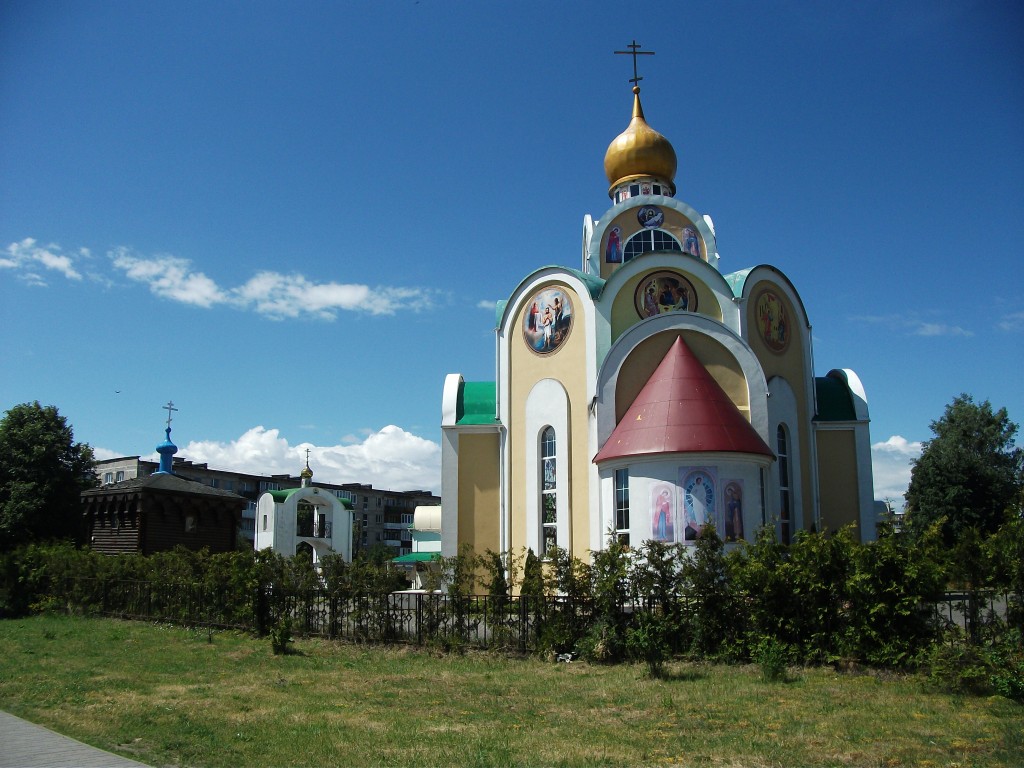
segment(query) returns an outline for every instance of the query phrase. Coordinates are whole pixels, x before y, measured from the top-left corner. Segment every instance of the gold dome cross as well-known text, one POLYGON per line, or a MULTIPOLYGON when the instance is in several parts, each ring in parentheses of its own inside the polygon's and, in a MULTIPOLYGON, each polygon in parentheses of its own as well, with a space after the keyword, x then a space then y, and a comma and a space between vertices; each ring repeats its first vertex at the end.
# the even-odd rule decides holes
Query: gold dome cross
POLYGON ((638 76, 637 67, 637 55, 654 55, 654 51, 645 51, 639 50, 642 46, 634 40, 628 45, 629 51, 614 51, 614 54, 631 55, 633 59, 634 76, 629 82, 638 85, 639 81, 644 78, 638 76))

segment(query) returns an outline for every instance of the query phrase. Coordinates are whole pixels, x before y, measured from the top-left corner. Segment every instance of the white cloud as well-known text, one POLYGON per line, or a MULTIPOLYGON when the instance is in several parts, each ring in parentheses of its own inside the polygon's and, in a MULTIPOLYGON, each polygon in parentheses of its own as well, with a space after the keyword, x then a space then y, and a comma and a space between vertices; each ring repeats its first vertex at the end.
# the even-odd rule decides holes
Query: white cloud
POLYGON ((497 301, 493 300, 481 300, 476 304, 477 308, 490 311, 492 312, 495 311, 497 305, 497 301))
POLYGON ((19 242, 11 243, 0 257, 0 268, 20 270, 22 278, 33 285, 45 286, 46 282, 42 275, 37 271, 40 267, 46 270, 63 274, 66 279, 81 280, 82 276, 75 266, 75 258, 80 257, 88 258, 89 252, 83 248, 75 257, 62 252, 60 245, 52 244, 42 247, 32 238, 26 238, 19 242))
POLYGON ((197 462, 204 462, 217 469, 226 469, 261 475, 286 474, 297 475, 306 462, 305 449, 310 449, 309 461, 314 473, 314 482, 371 484, 376 488, 399 491, 423 489, 437 493, 440 488, 440 446, 436 443, 408 432, 390 424, 359 442, 325 446, 304 442, 293 446, 275 429, 267 429, 262 426, 253 427, 232 442, 194 441, 179 449, 178 456, 197 462))
POLYGON ((872 445, 872 463, 875 499, 890 499, 897 509, 902 509, 904 502, 904 495, 909 484, 911 472, 911 462, 921 454, 922 442, 912 442, 899 435, 893 435, 886 440, 872 445))
MULTIPOLYGON (((258 313, 277 318, 292 318, 307 314, 326 319, 334 319, 337 311, 363 309, 379 314, 384 312, 372 299, 370 288, 364 285, 331 283, 321 284, 314 283, 301 275, 288 276, 273 272, 266 271, 257 274, 241 286, 231 291, 237 306, 254 308, 258 313)), ((393 312, 393 307, 388 307, 388 313, 393 312)))
POLYGON ((127 248, 119 248, 109 254, 114 267, 124 272, 129 279, 146 284, 155 295, 183 303, 206 308, 225 302, 227 297, 214 281, 201 272, 192 272, 190 260, 168 255, 163 255, 147 258, 134 255, 127 248))
POLYGON ((299 274, 285 275, 268 270, 256 275, 241 286, 232 290, 232 301, 241 308, 253 307, 258 313, 274 318, 291 318, 308 315, 322 319, 334 320, 339 310, 361 311, 376 315, 392 315, 399 309, 418 311, 433 308, 433 292, 404 288, 371 288, 363 284, 316 283, 299 274))
MULTIPOLYGON (((222 305, 255 312, 274 319, 305 317, 333 320, 340 311, 357 311, 375 315, 392 315, 400 311, 423 311, 435 308, 439 294, 437 290, 329 282, 317 282, 299 274, 284 274, 272 271, 261 271, 236 287, 225 287, 194 267, 191 260, 168 254, 149 256, 138 254, 125 246, 108 251, 109 262, 115 273, 121 273, 130 280, 145 285, 155 296, 195 307, 206 308, 222 305)), ((40 246, 32 237, 8 245, 0 255, 0 269, 16 270, 21 280, 33 286, 47 286, 45 275, 49 272, 59 272, 69 279, 83 280, 77 265, 80 260, 92 260, 91 252, 85 247, 70 255, 57 245, 40 246)), ((96 282, 109 286, 113 283, 107 274, 91 273, 87 277, 96 282)))
POLYGON ((948 325, 944 323, 931 322, 923 319, 916 311, 901 315, 896 314, 867 316, 855 316, 848 319, 853 321, 884 325, 895 331, 900 331, 909 335, 931 337, 945 336, 956 337, 972 337, 975 333, 959 326, 948 325))
POLYGON ((964 329, 959 326, 952 326, 936 323, 918 322, 916 326, 912 331, 912 335, 925 336, 943 336, 970 337, 974 335, 973 332, 964 329))
POLYGON ((185 304, 206 308, 218 305, 227 305, 243 310, 251 310, 274 319, 294 318, 304 316, 333 320, 339 311, 360 311, 376 315, 390 315, 401 309, 419 311, 433 308, 434 292, 409 288, 372 288, 366 285, 331 282, 317 283, 300 274, 287 275, 272 271, 259 272, 241 285, 233 288, 222 287, 202 272, 194 270, 190 260, 169 255, 146 257, 137 255, 123 247, 109 253, 113 266, 130 279, 147 285, 155 295, 185 304))
POLYGON ((998 329, 1008 332, 1017 332, 1024 331, 1024 311, 1021 311, 1004 314, 997 325, 998 329))

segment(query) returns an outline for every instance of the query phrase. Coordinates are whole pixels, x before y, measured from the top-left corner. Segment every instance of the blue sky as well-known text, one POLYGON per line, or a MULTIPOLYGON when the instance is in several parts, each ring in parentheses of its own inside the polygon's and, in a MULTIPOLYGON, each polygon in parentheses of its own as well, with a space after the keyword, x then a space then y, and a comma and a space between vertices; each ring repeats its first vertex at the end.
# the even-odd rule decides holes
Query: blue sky
POLYGON ((914 454, 949 400, 964 391, 1024 418, 1024 303, 1019 256, 1024 238, 1024 5, 1006 2, 647 2, 642 6, 605 2, 78 2, 7 0, 0 12, 0 408, 32 400, 55 405, 100 456, 150 454, 162 437, 164 402, 175 401, 174 439, 187 458, 254 472, 298 472, 307 446, 319 480, 439 490, 440 396, 445 373, 459 372, 472 381, 493 379, 493 304, 538 266, 579 266, 582 215, 601 216, 609 206, 602 162, 606 146, 629 123, 631 61, 612 54, 634 39, 657 55, 640 59, 645 116, 674 145, 679 159, 677 197, 714 218, 723 273, 767 262, 785 271, 801 293, 813 325, 816 371, 852 367, 869 392, 878 497, 901 495, 914 454))

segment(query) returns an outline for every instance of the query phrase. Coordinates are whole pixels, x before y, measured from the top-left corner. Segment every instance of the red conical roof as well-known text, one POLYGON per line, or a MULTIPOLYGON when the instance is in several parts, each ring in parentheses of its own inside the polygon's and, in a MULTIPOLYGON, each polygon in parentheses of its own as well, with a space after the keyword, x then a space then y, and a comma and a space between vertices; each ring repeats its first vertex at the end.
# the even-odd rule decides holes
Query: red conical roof
POLYGON ((696 452, 724 452, 758 454, 774 457, 773 453, 680 336, 674 342, 663 360, 645 385, 594 459, 599 462, 633 455, 696 452))

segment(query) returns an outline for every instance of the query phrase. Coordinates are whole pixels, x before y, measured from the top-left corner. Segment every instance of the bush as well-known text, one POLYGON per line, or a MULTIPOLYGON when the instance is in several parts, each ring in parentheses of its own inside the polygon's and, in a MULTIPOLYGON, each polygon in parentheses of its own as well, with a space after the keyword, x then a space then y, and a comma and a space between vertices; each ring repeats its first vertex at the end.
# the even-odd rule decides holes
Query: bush
POLYGON ((929 683, 938 690, 946 693, 984 695, 992 692, 992 671, 984 654, 978 647, 966 641, 962 634, 958 632, 950 634, 947 642, 939 642, 930 647, 926 655, 929 683))
POLYGON ((790 647, 774 638, 764 637, 756 644, 753 655, 754 661, 760 666, 762 681, 767 682, 782 682, 788 679, 788 666, 791 656, 791 651, 790 647))
POLYGON ((293 643, 291 618, 281 616, 271 629, 269 634, 272 650, 275 655, 283 655, 289 653, 289 645, 293 643))
POLYGON ((638 616, 635 625, 627 629, 625 635, 625 646, 628 657, 636 661, 643 661, 647 666, 648 674, 652 677, 660 677, 663 671, 663 666, 669 655, 669 645, 667 641, 666 623, 662 616, 652 613, 643 613, 638 616))
POLYGON ((722 542, 713 526, 706 525, 701 530, 700 535, 690 557, 684 559, 682 566, 682 576, 686 583, 691 600, 683 629, 691 640, 690 652, 703 657, 714 658, 729 658, 739 633, 741 613, 738 608, 733 582, 729 577, 727 565, 722 542))

